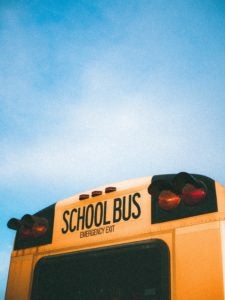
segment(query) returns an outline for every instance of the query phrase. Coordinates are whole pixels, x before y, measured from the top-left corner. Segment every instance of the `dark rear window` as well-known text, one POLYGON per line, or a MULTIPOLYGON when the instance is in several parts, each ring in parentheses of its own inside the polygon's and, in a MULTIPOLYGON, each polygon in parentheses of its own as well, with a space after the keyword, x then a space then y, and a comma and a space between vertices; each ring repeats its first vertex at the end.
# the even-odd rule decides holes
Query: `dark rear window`
POLYGON ((166 245, 160 240, 155 240, 150 242, 139 244, 131 244, 120 247, 107 248, 64 255, 54 256, 41 259, 36 266, 34 276, 34 280, 31 299, 35 300, 40 299, 61 299, 93 300, 94 299, 115 300, 152 299, 163 300, 170 299, 170 288, 169 251, 166 245))

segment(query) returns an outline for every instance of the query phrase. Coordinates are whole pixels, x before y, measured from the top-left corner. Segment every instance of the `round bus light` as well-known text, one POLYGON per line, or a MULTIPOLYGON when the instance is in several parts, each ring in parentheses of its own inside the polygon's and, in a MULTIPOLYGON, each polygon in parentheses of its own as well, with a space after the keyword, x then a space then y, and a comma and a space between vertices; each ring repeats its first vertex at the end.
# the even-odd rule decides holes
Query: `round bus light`
POLYGON ((32 229, 27 227, 22 226, 20 229, 19 234, 20 238, 23 239, 31 238, 33 236, 32 231, 32 229))
POLYGON ((23 216, 20 222, 19 233, 20 238, 23 239, 30 239, 39 237, 45 235, 48 229, 48 221, 47 219, 42 217, 34 216, 27 214, 23 216))
POLYGON ((188 183, 186 184, 185 184, 182 190, 182 200, 183 200, 185 204, 190 205, 195 205, 201 202, 205 199, 207 193, 206 192, 206 188, 202 187, 196 187, 193 185, 189 183, 188 183))
POLYGON ((35 237, 43 236, 47 231, 47 226, 44 224, 34 224, 32 228, 32 235, 35 237))
POLYGON ((169 190, 165 190, 161 191, 158 197, 158 203, 161 209, 168 211, 177 208, 180 203, 181 199, 178 195, 173 192, 169 190))

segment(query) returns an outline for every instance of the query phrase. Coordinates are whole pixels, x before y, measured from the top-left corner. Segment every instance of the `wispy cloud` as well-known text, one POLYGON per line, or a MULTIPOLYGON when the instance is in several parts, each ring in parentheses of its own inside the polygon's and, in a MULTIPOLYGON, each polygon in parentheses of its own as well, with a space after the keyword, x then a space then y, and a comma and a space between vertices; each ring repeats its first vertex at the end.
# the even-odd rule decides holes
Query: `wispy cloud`
MULTIPOLYGON (((0 168, 0 177, 2 181, 29 179, 40 181, 63 182, 63 177, 74 182, 91 181, 94 176, 102 180, 108 180, 154 173, 161 170, 168 171, 180 168, 205 169, 205 162, 215 150, 209 142, 216 139, 214 132, 221 126, 224 103, 220 102, 220 111, 215 110, 210 97, 220 95, 222 87, 215 92, 214 85, 210 82, 206 93, 203 84, 211 81, 202 74, 207 66, 202 66, 201 72, 189 66, 190 59, 199 43, 193 47, 187 37, 182 36, 182 30, 170 24, 171 10, 167 6, 165 22, 168 26, 161 22, 162 16, 158 9, 152 10, 151 19, 142 17, 148 15, 141 10, 138 18, 125 21, 118 18, 116 13, 111 13, 105 8, 102 13, 113 38, 107 38, 88 41, 91 35, 89 31, 67 23, 48 23, 43 27, 25 12, 16 9, 5 10, 4 17, 1 53, 1 124, 3 129, 1 133, 0 168), (125 24, 126 28, 117 35, 118 27, 125 24), (87 35, 87 41, 81 36, 84 31, 87 35), (193 159, 187 160, 190 152, 193 159), (130 37, 127 32, 133 32, 130 37)), ((132 14, 135 7, 131 5, 128 14, 132 14)), ((222 159, 221 149, 216 159, 222 159)), ((222 140, 219 149, 225 147, 222 140)), ((200 33, 205 37, 205 29, 200 33)))
MULTIPOLYGON (((189 124, 189 116, 193 111, 186 106, 186 110, 179 113, 174 113, 174 107, 161 107, 153 96, 127 94, 120 96, 120 102, 108 103, 102 99, 98 100, 93 97, 88 101, 75 105, 66 105, 57 112, 52 112, 60 116, 58 128, 25 144, 18 143, 16 149, 5 147, 4 158, 1 167, 0 176, 3 181, 25 178, 32 178, 32 181, 50 182, 54 183, 61 182, 66 178, 67 182, 87 182, 97 176, 99 180, 117 180, 117 178, 143 175, 160 169, 165 170, 182 168, 190 166, 192 169, 198 161, 198 167, 202 167, 208 157, 210 148, 207 137, 213 139, 212 133, 198 136, 193 125, 189 124), (201 142, 201 149, 207 147, 207 151, 203 151, 198 148, 198 142, 201 142), (189 160, 190 152, 193 159, 189 160)), ((202 133, 203 128, 198 132, 202 133)), ((178 104, 177 109, 181 108, 178 104)))
MULTIPOLYGON (((0 221, 0 231, 6 228, 7 219, 14 214, 20 217, 27 210, 42 208, 44 204, 50 204, 51 188, 57 198, 61 188, 66 187, 61 195, 70 191, 77 191, 89 187, 133 177, 175 172, 183 170, 209 175, 224 182, 224 151, 225 147, 224 132, 225 90, 224 79, 225 75, 224 4, 214 4, 210 1, 191 1, 187 3, 162 1, 116 1, 106 2, 81 1, 55 2, 20 1, 9 3, 0 5, 0 185, 3 190, 1 201, 4 214, 0 221)), ((0 276, 5 279, 0 285, 0 299, 6 282, 10 250, 5 245, 0 252, 0 276)), ((12 243, 8 234, 3 233, 5 243, 12 243)))

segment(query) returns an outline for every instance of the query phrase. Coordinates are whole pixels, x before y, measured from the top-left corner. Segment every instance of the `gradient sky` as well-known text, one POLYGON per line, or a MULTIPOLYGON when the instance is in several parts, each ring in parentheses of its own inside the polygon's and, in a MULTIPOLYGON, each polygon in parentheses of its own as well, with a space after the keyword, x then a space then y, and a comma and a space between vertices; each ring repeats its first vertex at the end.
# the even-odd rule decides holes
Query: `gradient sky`
POLYGON ((0 299, 3 299, 9 264, 9 257, 15 233, 6 228, 6 223, 12 217, 20 218, 27 213, 33 213, 61 199, 97 186, 134 177, 183 171, 207 175, 225 184, 225 17, 225 0, 188 1, 146 0, 72 1, 19 1, 1 0, 0 5, 0 209, 1 213, 0 224, 0 299))

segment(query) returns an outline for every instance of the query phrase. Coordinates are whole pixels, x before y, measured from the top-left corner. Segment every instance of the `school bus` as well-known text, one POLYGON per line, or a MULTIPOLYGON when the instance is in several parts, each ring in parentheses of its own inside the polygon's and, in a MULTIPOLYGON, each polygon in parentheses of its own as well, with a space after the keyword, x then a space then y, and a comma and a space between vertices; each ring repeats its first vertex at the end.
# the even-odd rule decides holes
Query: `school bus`
POLYGON ((159 175, 130 180, 100 187, 71 197, 58 202, 32 215, 26 214, 20 219, 13 218, 9 220, 8 227, 17 231, 11 257, 6 294, 6 300, 42 299, 76 299, 83 300, 102 299, 106 300, 125 299, 156 299, 162 300, 171 299, 188 300, 225 299, 225 187, 206 176, 182 172, 177 174, 159 175))

